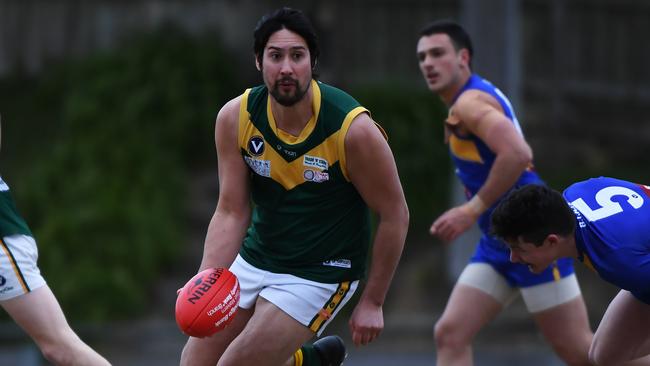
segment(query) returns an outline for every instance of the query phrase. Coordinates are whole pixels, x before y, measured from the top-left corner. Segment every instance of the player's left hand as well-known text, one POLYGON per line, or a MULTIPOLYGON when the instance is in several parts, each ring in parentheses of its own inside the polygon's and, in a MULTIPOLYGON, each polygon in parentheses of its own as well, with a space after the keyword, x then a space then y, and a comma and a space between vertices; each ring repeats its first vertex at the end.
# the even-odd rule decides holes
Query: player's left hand
POLYGON ((430 229, 430 234, 438 237, 442 240, 448 242, 455 240, 460 235, 466 231, 477 221, 478 217, 470 210, 463 205, 457 207, 451 208, 435 220, 430 229))
POLYGON ((367 300, 361 299, 355 308, 349 322, 353 342, 355 346, 363 345, 367 345, 379 336, 384 326, 382 305, 381 307, 367 300))

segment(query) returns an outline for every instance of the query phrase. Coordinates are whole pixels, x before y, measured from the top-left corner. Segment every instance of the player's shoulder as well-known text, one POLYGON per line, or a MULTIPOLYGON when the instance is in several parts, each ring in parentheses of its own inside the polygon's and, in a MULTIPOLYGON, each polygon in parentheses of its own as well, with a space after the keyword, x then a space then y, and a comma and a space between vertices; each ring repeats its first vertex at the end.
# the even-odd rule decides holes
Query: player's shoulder
POLYGON ((355 116, 351 124, 349 133, 365 133, 369 130, 375 129, 375 123, 371 117, 367 112, 362 112, 355 116))
POLYGON ((314 84, 318 87, 321 95, 323 107, 335 109, 345 113, 361 105, 356 99, 345 91, 334 86, 318 81, 314 84))
POLYGON ((245 93, 231 99, 222 106, 221 111, 227 112, 231 112, 234 110, 238 111, 241 103, 244 98, 245 93))
POLYGON ((495 97, 485 91, 478 89, 470 89, 463 92, 457 99, 453 105, 453 109, 461 113, 467 111, 474 110, 478 108, 487 106, 500 107, 499 103, 495 97))
POLYGON ((377 123, 376 123, 367 112, 362 112, 357 115, 352 122, 346 134, 345 138, 346 146, 357 146, 361 147, 364 146, 368 147, 377 145, 377 146, 385 144, 388 138, 384 129, 377 123))
POLYGON ((563 194, 569 201, 577 197, 587 196, 591 197, 602 196, 600 197, 619 195, 631 195, 641 193, 645 193, 646 196, 650 195, 650 189, 645 189, 643 185, 620 179, 609 177, 602 176, 586 179, 572 184, 564 190, 563 194))
MULTIPOLYGON (((462 93, 451 107, 450 112, 450 118, 447 122, 451 122, 455 119, 463 122, 463 125, 471 130, 485 115, 492 111, 496 110, 502 113, 502 110, 498 101, 491 95, 483 91, 475 89, 471 89, 462 93)), ((455 123, 449 123, 453 125, 455 123)))
POLYGON ((238 120, 242 102, 245 98, 246 93, 245 93, 230 100, 223 105, 219 111, 217 115, 217 124, 229 124, 237 122, 238 120))
POLYGON ((626 186, 633 185, 633 183, 619 179, 610 177, 602 176, 594 177, 584 180, 576 182, 571 185, 566 189, 599 189, 610 186, 626 186))

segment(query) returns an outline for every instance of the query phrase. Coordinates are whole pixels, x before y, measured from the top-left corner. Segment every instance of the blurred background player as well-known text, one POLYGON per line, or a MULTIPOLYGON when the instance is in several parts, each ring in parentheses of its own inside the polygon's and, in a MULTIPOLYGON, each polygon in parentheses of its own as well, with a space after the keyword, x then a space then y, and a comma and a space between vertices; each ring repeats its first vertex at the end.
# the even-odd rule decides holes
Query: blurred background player
MULTIPOLYGON (((182 352, 181 365, 301 365, 340 364, 342 357, 332 361, 322 360, 312 346, 299 347, 315 335, 319 335, 353 294, 366 270, 371 238, 369 208, 378 215, 367 282, 349 321, 354 345, 365 345, 374 340, 383 329, 383 303, 402 251, 408 225, 408 211, 392 153, 381 128, 376 125, 365 108, 343 91, 314 80, 313 70, 319 55, 318 41, 310 22, 301 11, 283 8, 261 18, 254 32, 254 49, 256 65, 265 83, 224 104, 218 115, 215 128, 220 189, 217 207, 208 229, 200 270, 210 267, 227 267, 238 276, 241 288, 240 309, 230 326, 207 339, 190 338, 182 352)), ((339 338, 330 337, 325 345, 317 343, 321 350, 341 351, 339 338)))
POLYGON ((650 365, 650 349, 650 187, 617 179, 600 177, 576 183, 567 188, 563 194, 543 186, 527 186, 513 192, 498 205, 492 214, 492 229, 496 236, 502 237, 511 249, 511 261, 527 265, 533 273, 540 273, 560 258, 575 258, 597 273, 605 280, 622 289, 608 307, 594 336, 589 355, 595 365, 618 365, 630 360, 636 360, 625 365, 650 365))
POLYGON ((7 184, 0 177, 0 305, 25 332, 32 338, 48 361, 56 365, 110 365, 109 362, 83 342, 70 327, 57 300, 42 276, 37 265, 38 249, 32 233, 16 208, 7 184))
POLYGON ((585 306, 570 259, 559 260, 541 274, 531 274, 525 265, 510 263, 508 248, 489 233, 489 215, 495 204, 509 189, 527 184, 542 184, 541 178, 532 170, 532 152, 525 140, 511 104, 503 93, 471 70, 472 46, 469 36, 461 26, 451 21, 438 21, 429 24, 421 31, 417 47, 417 55, 422 74, 430 90, 439 96, 449 109, 448 117, 444 124, 446 138, 457 175, 464 186, 468 201, 445 212, 433 222, 429 232, 446 242, 452 241, 478 222, 482 235, 470 262, 462 272, 451 294, 442 316, 436 323, 434 332, 438 365, 469 365, 473 364, 471 343, 478 331, 499 314, 520 291, 528 310, 533 316, 541 332, 562 360, 570 365, 588 365, 588 349, 592 338, 585 306))

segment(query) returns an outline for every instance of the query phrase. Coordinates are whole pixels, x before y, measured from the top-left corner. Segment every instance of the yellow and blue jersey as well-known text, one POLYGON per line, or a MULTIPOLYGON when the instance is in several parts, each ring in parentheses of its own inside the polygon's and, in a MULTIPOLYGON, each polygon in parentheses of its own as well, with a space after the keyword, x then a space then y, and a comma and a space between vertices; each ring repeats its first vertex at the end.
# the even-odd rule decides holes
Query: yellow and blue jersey
MULTIPOLYGON (((451 133, 448 137, 449 151, 455 167, 455 172, 465 188, 467 199, 473 197, 485 183, 496 158, 496 154, 477 136, 470 134, 459 134, 453 128, 459 119, 453 115, 453 104, 459 98, 461 94, 469 90, 477 90, 489 94, 497 100, 501 107, 505 116, 511 121, 520 134, 522 131, 512 106, 507 97, 497 88, 493 84, 474 73, 453 99, 447 122, 448 129, 451 133)), ((490 234, 490 216, 498 201, 482 214, 478 221, 482 235, 470 262, 488 263, 506 278, 509 284, 516 287, 527 287, 558 280, 574 273, 572 259, 568 258, 558 260, 555 264, 540 274, 532 274, 526 265, 510 262, 510 251, 505 244, 490 234)), ((541 179, 531 166, 523 172, 511 189, 528 184, 544 184, 541 179)))
POLYGON ((599 274, 601 278, 621 288, 629 291, 643 302, 650 304, 650 187, 644 185, 607 177, 599 177, 576 183, 567 188, 563 194, 573 210, 577 220, 575 237, 580 261, 599 274))
MULTIPOLYGON (((458 134, 451 128, 448 142, 450 154, 455 167, 455 172, 465 188, 466 194, 468 199, 476 194, 486 181, 495 160, 496 156, 482 140, 473 134, 465 135, 458 134)), ((478 90, 488 94, 497 100, 501 107, 505 116, 511 121, 520 134, 522 131, 510 101, 496 86, 474 73, 453 99, 450 111, 450 119, 453 119, 453 104, 459 98, 461 94, 469 90, 478 90)), ((532 166, 524 171, 513 188, 532 183, 542 184, 540 177, 533 171, 532 166)), ((498 202, 495 202, 487 212, 483 214, 479 220, 479 225, 483 233, 489 233, 489 215, 498 202)))

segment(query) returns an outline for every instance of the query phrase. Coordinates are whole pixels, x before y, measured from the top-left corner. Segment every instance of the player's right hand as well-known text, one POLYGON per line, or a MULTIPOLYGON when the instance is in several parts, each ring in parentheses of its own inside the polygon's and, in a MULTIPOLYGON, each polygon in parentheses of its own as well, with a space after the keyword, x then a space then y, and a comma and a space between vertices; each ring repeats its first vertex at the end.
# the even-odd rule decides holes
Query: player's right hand
POLYGON ((444 213, 434 221, 430 228, 430 234, 437 237, 446 242, 450 242, 454 240, 459 236, 470 228, 477 220, 477 216, 463 206, 458 206, 449 210, 444 213))

